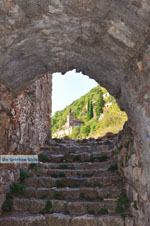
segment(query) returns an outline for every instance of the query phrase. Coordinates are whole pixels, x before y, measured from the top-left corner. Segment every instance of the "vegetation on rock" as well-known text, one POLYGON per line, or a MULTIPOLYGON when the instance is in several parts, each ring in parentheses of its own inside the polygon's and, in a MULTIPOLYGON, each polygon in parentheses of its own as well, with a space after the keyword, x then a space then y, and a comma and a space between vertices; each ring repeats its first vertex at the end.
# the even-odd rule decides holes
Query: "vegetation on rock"
POLYGON ((57 111, 53 117, 52 118, 52 134, 53 134, 57 131, 62 129, 62 126, 66 123, 67 119, 67 115, 69 114, 70 110, 71 109, 72 109, 72 113, 75 117, 84 122, 84 123, 81 127, 77 126, 73 128, 72 133, 70 136, 73 139, 82 139, 90 137, 97 137, 105 135, 108 132, 118 133, 119 131, 123 129, 123 124, 124 126, 125 121, 127 121, 127 117, 126 113, 121 111, 117 103, 116 102, 115 98, 108 94, 107 90, 99 85, 98 85, 89 92, 75 101, 70 105, 65 108, 65 109, 61 111, 57 111))
POLYGON ((13 207, 13 200, 14 198, 11 192, 10 192, 6 194, 6 200, 4 201, 2 205, 2 209, 4 212, 8 212, 12 211, 13 207))

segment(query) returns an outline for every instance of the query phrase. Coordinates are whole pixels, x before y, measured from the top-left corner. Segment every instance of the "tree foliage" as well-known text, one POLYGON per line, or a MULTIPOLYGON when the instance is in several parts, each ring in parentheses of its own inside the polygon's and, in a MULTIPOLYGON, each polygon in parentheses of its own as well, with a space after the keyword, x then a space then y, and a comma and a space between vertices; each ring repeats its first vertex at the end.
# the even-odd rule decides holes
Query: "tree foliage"
POLYGON ((88 98, 87 109, 87 121, 88 121, 93 118, 93 109, 92 100, 91 102, 88 98))
POLYGON ((103 114, 103 110, 105 102, 103 97, 103 93, 102 93, 101 89, 100 89, 98 94, 95 106, 96 116, 98 116, 99 117, 102 112, 103 114))
POLYGON ((80 130, 81 139, 82 138, 83 138, 87 137, 90 132, 90 125, 83 125, 80 130))
POLYGON ((77 126, 73 128, 72 131, 71 138, 75 140, 78 139, 78 135, 80 134, 80 128, 81 127, 77 126))

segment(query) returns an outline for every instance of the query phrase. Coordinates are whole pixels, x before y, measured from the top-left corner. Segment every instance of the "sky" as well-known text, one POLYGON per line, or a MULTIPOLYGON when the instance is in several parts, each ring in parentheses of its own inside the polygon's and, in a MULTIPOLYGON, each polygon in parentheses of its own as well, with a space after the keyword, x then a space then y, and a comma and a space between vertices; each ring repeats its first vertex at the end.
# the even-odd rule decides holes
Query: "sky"
POLYGON ((87 76, 82 74, 83 73, 77 73, 76 70, 72 70, 63 75, 60 73, 55 73, 53 74, 52 85, 52 114, 53 116, 56 111, 62 110, 67 106, 71 104, 74 100, 76 100, 88 92, 93 88, 99 84, 95 81, 96 80, 91 79, 87 76))

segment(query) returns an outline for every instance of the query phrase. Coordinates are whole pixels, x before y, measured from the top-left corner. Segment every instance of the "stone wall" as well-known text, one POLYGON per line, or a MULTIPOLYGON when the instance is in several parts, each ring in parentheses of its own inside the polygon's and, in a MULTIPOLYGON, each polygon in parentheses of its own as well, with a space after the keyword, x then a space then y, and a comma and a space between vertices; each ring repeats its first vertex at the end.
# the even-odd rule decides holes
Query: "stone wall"
MULTIPOLYGON (((6 84, 3 82, 0 83, 0 154, 32 154, 38 153, 39 149, 44 144, 45 140, 48 135, 50 136, 50 127, 51 105, 51 97, 52 85, 51 74, 47 74, 36 81, 22 92, 16 97, 11 94, 10 90, 6 88, 6 84)), ((20 173, 20 168, 26 168, 26 165, 4 164, 0 164, 0 196, 1 204, 5 197, 5 193, 8 191, 10 183, 18 178, 20 173)))
MULTIPOLYGON (((38 152, 39 147, 43 146, 45 140, 48 134, 50 135, 50 128, 51 106, 51 93, 52 89, 51 76, 47 74, 40 79, 36 81, 23 92, 14 99, 11 105, 10 127, 9 128, 8 139, 13 143, 10 150, 15 151, 18 143, 23 147, 28 148, 34 152, 38 152)), ((20 148, 19 151, 20 153, 20 148)))
POLYGON ((52 86, 51 88, 52 83, 50 74, 47 74, 40 79, 36 81, 23 92, 21 92, 15 99, 12 95, 10 91, 6 88, 5 84, 1 82, 0 87, 0 136, 1 134, 0 141, 0 152, 4 154, 6 149, 11 153, 19 153, 23 147, 27 149, 28 147, 30 151, 38 152, 37 147, 43 146, 43 145, 48 133, 50 136, 50 128, 51 106, 51 98, 52 86))
POLYGON ((142 150, 141 138, 139 136, 134 129, 133 125, 129 122, 127 122, 124 127, 124 130, 120 132, 119 136, 119 140, 117 146, 116 152, 118 153, 118 165, 121 173, 124 177, 126 181, 126 188, 128 197, 130 201, 131 206, 132 214, 134 217, 135 222, 134 222, 136 226, 148 225, 149 221, 147 220, 149 219, 144 216, 149 214, 145 212, 149 210, 149 206, 147 206, 149 198, 148 195, 146 185, 146 178, 141 156, 142 150))

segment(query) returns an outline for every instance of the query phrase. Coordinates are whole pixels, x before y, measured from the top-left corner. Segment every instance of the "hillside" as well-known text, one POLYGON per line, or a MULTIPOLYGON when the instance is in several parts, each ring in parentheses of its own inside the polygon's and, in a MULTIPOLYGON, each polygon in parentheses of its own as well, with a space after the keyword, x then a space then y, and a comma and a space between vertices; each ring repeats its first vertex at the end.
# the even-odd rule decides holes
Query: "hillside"
POLYGON ((98 85, 86 94, 78 99, 61 111, 57 111, 52 118, 52 135, 57 131, 62 129, 62 126, 66 123, 67 119, 67 115, 69 114, 70 110, 74 116, 80 120, 84 121, 84 124, 80 127, 82 128, 77 127, 73 128, 71 136, 74 139, 80 138, 80 139, 91 136, 92 137, 96 137, 104 135, 107 132, 111 132, 116 133, 123 128, 124 123, 127 119, 126 113, 121 111, 117 103, 116 102, 115 98, 108 94, 107 90, 104 88, 98 85), (92 115, 88 117, 88 110, 90 105, 91 105, 92 111, 92 115), (105 94, 106 96, 103 95, 105 94), (104 114, 99 114, 102 113, 104 114))

